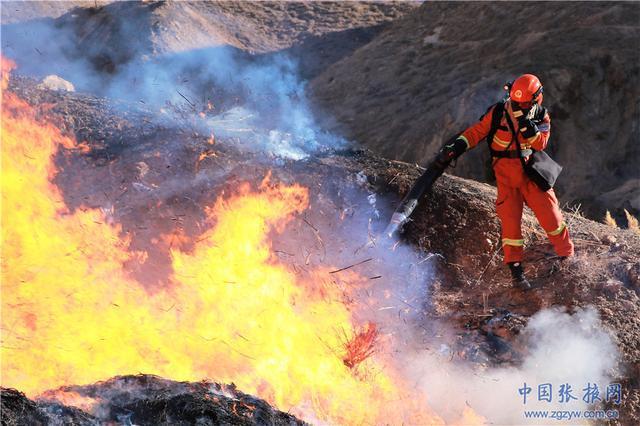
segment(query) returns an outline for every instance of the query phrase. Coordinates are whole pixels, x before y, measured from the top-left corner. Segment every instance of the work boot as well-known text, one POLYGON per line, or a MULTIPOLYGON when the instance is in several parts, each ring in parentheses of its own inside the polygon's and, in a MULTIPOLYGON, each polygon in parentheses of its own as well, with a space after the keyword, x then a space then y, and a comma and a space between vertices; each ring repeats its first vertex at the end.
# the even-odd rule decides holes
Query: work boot
POLYGON ((508 264, 512 277, 512 283, 517 287, 523 290, 529 290, 533 287, 531 285, 524 275, 524 270, 521 262, 512 262, 508 264))

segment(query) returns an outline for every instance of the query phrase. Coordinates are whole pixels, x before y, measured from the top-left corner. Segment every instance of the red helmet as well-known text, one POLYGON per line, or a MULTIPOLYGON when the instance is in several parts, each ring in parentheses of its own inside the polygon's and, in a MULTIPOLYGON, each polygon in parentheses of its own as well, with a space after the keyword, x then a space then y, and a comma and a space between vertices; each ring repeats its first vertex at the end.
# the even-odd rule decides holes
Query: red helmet
POLYGON ((540 104, 542 103, 543 95, 543 87, 539 79, 535 75, 529 74, 524 74, 517 78, 509 87, 510 92, 509 93, 511 100, 524 109, 531 107, 534 102, 540 104))

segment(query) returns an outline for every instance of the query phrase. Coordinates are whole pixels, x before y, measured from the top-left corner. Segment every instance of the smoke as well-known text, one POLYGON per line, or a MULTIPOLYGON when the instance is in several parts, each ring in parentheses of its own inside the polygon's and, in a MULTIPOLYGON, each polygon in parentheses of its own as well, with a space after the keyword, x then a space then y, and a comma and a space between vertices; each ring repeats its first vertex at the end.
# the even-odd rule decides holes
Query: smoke
MULTIPOLYGON (((503 343, 523 356, 498 366, 492 362, 492 354, 481 352, 472 357, 455 356, 462 348, 455 342, 460 333, 448 324, 428 318, 424 313, 429 311, 430 285, 439 277, 434 268, 439 256, 421 252, 397 241, 375 240, 376 230, 393 211, 393 204, 373 192, 362 172, 354 177, 355 182, 353 190, 344 194, 358 210, 343 228, 332 235, 337 245, 359 253, 358 259, 373 257, 373 261, 357 267, 366 276, 385 276, 357 294, 356 317, 363 321, 375 321, 390 343, 377 356, 390 362, 393 368, 400 368, 416 399, 423 399, 426 405, 448 422, 455 424, 460 423, 460 414, 470 407, 490 424, 539 424, 541 420, 525 418, 525 411, 541 410, 550 411, 585 410, 599 407, 583 400, 585 386, 598 385, 601 401, 605 400, 605 389, 619 373, 619 353, 610 333, 601 323, 597 312, 593 307, 580 308, 571 314, 563 308, 550 308, 539 311, 529 319, 527 325, 513 341, 503 343), (538 385, 551 384, 552 402, 538 400, 538 385), (574 398, 567 403, 559 401, 560 385, 571 385, 574 398), (368 233, 375 243, 362 246, 363 236, 368 233), (530 388, 525 405, 519 389, 530 388)), ((577 424, 582 420, 571 419, 577 424)))
POLYGON ((604 401, 604 389, 609 384, 617 364, 618 355, 616 347, 609 334, 603 330, 596 311, 592 308, 580 309, 572 315, 560 309, 554 308, 543 310, 532 316, 521 337, 521 343, 528 352, 520 366, 494 367, 483 368, 469 364, 450 362, 447 353, 415 352, 403 354, 406 375, 413 377, 417 389, 423 392, 430 406, 450 422, 468 405, 491 424, 538 424, 540 420, 524 418, 524 410, 583 410, 591 407, 583 399, 583 388, 589 384, 598 384, 601 397, 604 401), (568 403, 559 402, 559 387, 565 384, 572 385, 572 395, 577 398, 568 403), (542 384, 551 384, 552 402, 538 401, 538 387, 542 384), (525 403, 520 391, 526 384, 531 390, 525 403))
MULTIPOLYGON (((273 238, 273 247, 284 253, 299 253, 302 246, 315 248, 301 254, 304 265, 336 265, 333 284, 342 286, 340 269, 357 272, 368 279, 367 285, 357 289, 345 288, 345 293, 354 300, 350 305, 358 322, 375 321, 394 349, 380 355, 392 360, 414 386, 417 398, 423 397, 433 410, 449 421, 456 421, 467 405, 490 421, 501 424, 524 424, 522 397, 517 390, 526 383, 533 388, 527 409, 562 407, 556 403, 542 406, 534 398, 537 384, 550 383, 555 386, 572 382, 577 395, 586 382, 605 384, 617 360, 615 345, 601 328, 595 310, 580 310, 572 315, 556 309, 542 311, 532 317, 519 342, 528 352, 520 366, 482 368, 475 364, 451 361, 448 349, 427 352, 422 348, 440 344, 436 341, 424 340, 418 325, 423 322, 431 282, 435 279, 434 256, 396 242, 379 240, 375 235, 392 213, 392 201, 376 195, 363 172, 349 176, 324 179, 305 218, 298 228, 273 238), (335 192, 325 187, 334 184, 335 192)), ((2 27, 3 49, 8 56, 19 58, 21 72, 39 77, 56 74, 71 82, 78 90, 129 102, 125 110, 136 104, 155 112, 157 124, 168 127, 196 129, 203 134, 211 133, 246 151, 266 154, 275 167, 280 159, 308 160, 323 150, 343 147, 347 144, 341 137, 325 132, 318 126, 305 95, 305 82, 299 78, 296 61, 282 54, 252 55, 230 46, 216 46, 181 52, 156 53, 141 34, 148 34, 142 6, 116 4, 109 6, 120 24, 110 29, 108 42, 98 40, 103 31, 81 39, 77 29, 86 30, 72 13, 59 21, 45 20, 2 27)), ((199 183, 186 176, 165 184, 153 194, 162 199, 199 183)), ((223 180, 226 173, 217 171, 215 176, 198 174, 195 179, 223 180)), ((571 404, 572 409, 583 408, 586 404, 579 399, 571 404)))
POLYGON ((19 60, 21 73, 39 78, 55 73, 70 82, 78 91, 127 102, 122 109, 141 106, 156 113, 157 124, 167 127, 187 127, 234 141, 241 148, 250 152, 262 152, 279 157, 299 160, 319 151, 344 147, 344 139, 321 130, 313 117, 305 93, 305 83, 298 76, 298 65, 294 59, 279 53, 255 55, 228 45, 211 42, 213 46, 185 51, 163 52, 155 43, 152 11, 162 5, 125 2, 112 4, 98 10, 74 9, 57 20, 45 19, 2 26, 3 50, 6 56, 19 60))

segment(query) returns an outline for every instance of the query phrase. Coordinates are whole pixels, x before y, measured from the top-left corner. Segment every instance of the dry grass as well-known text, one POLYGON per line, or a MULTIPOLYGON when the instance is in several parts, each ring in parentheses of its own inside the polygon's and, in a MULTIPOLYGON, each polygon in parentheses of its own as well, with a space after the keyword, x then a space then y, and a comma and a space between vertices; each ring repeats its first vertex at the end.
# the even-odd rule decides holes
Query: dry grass
MULTIPOLYGON (((627 229, 636 234, 640 235, 640 227, 639 220, 630 213, 627 209, 623 209, 627 222, 627 229)), ((618 229, 620 228, 615 219, 614 219, 611 214, 607 209, 604 221, 604 223, 614 228, 618 229)))
POLYGON ((609 211, 607 209, 606 214, 604 219, 604 223, 614 228, 618 228, 618 225, 616 221, 611 215, 609 211))
POLYGON ((640 228, 638 219, 631 215, 625 208, 624 211, 628 224, 628 229, 635 233, 640 235, 640 228))

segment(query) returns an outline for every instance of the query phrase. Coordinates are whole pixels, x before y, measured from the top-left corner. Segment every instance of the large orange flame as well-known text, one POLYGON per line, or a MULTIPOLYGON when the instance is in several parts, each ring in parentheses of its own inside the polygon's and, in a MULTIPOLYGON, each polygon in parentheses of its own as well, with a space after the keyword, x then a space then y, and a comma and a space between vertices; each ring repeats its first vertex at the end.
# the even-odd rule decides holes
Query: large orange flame
MULTIPOLYGON (((225 382, 234 382, 245 392, 256 394, 283 409, 312 420, 344 424, 399 422, 441 425, 442 421, 427 411, 421 398, 403 390, 402 382, 382 360, 358 355, 358 369, 348 367, 343 360, 344 333, 352 340, 358 327, 338 293, 329 286, 318 292, 313 286, 326 278, 329 270, 317 270, 303 279, 273 256, 268 233, 282 231, 290 220, 308 207, 308 190, 300 186, 272 184, 266 179, 257 189, 245 184, 231 198, 220 198, 207 212, 212 225, 199 239, 192 252, 172 251, 173 273, 169 285, 151 294, 127 275, 122 265, 136 253, 129 252, 118 226, 108 226, 100 211, 92 209, 68 211, 58 188, 49 181, 56 173, 53 157, 59 149, 76 149, 80 146, 49 123, 37 119, 33 108, 5 89, 10 64, 3 60, 2 159, 2 346, 0 350, 2 385, 17 388, 32 396, 64 384, 86 384, 121 374, 150 373, 173 379, 194 381, 209 378, 225 382)), ((356 286, 360 278, 354 272, 348 276, 356 286)), ((373 332, 366 335, 373 342, 373 332)))

